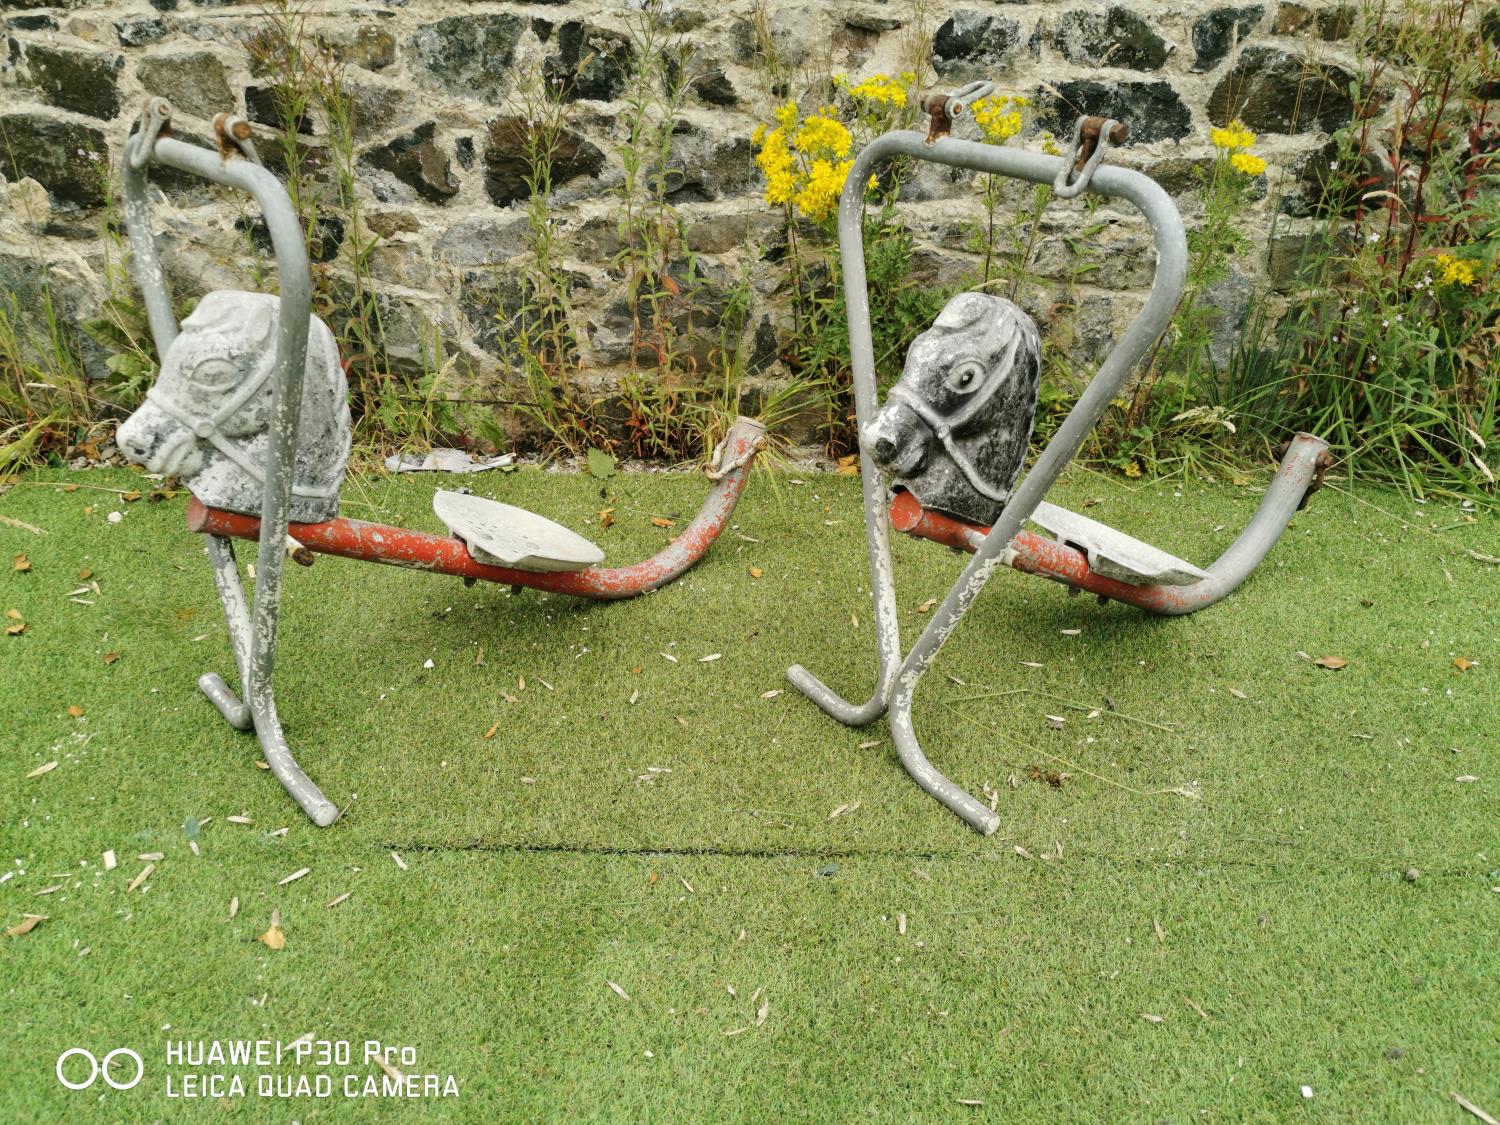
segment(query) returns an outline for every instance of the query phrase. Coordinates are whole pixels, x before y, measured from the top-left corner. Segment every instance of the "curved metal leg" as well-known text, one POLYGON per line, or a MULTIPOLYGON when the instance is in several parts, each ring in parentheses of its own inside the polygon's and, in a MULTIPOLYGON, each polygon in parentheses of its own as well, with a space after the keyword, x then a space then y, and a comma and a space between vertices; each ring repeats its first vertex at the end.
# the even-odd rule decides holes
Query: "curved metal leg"
POLYGON ((903 676, 890 704, 890 726, 895 746, 902 765, 921 788, 983 835, 991 835, 998 829, 1000 821, 996 813, 942 774, 926 757, 917 740, 912 719, 913 692, 922 672, 918 670, 909 676, 903 676))
MULTIPOLYGON (((316 824, 324 827, 336 819, 340 812, 298 765, 289 748, 277 713, 271 676, 258 670, 255 660, 257 649, 249 611, 238 572, 230 539, 208 534, 205 539, 240 676, 243 699, 216 673, 204 673, 196 683, 230 725, 241 730, 255 729, 272 773, 316 824)), ((270 617, 274 629, 275 613, 270 617)))

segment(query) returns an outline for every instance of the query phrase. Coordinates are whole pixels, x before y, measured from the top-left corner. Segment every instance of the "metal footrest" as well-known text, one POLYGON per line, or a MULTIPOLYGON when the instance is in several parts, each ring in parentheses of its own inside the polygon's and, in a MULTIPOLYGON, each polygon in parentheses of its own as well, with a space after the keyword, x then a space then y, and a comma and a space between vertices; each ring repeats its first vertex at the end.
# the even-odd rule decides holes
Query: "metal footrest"
POLYGON ((1049 533, 1058 541, 1075 547, 1086 554, 1090 569, 1096 574, 1132 585, 1190 586, 1209 576, 1205 571, 1162 550, 1094 520, 1042 501, 1031 515, 1031 521, 1049 533))
POLYGON ((450 491, 437 491, 433 499, 434 512, 453 534, 464 542, 475 561, 487 565, 536 572, 563 572, 584 570, 601 562, 604 557, 603 551, 589 540, 546 518, 521 508, 469 494, 450 491))

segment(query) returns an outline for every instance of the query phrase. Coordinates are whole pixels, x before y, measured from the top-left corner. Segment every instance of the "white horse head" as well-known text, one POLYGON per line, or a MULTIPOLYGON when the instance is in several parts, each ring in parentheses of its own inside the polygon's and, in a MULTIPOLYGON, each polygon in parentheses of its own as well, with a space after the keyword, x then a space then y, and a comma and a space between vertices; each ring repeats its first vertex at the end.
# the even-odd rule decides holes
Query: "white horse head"
MULTIPOLYGON (((218 291, 207 294, 181 325, 181 331, 162 358, 161 373, 142 406, 118 428, 117 443, 131 460, 145 464, 151 471, 180 477, 194 495, 207 506, 259 516, 267 470, 279 297, 240 291, 218 291)), ((347 386, 331 331, 314 315, 309 324, 300 429, 290 507, 292 522, 315 522, 334 518, 351 441, 347 386)))
POLYGON ((916 337, 910 346, 902 376, 889 393, 885 405, 863 429, 860 442, 877 463, 924 505, 987 526, 998 518, 1025 460, 1038 396, 1041 354, 1039 332, 1030 318, 1009 300, 976 291, 953 296, 929 329, 916 337))

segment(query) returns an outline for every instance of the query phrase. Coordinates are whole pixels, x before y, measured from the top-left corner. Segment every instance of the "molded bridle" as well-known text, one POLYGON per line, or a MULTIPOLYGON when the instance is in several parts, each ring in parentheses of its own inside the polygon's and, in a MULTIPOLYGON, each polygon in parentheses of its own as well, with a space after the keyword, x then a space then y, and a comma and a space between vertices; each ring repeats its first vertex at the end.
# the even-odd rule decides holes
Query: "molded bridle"
MULTIPOLYGON (((175 440, 169 448, 174 453, 185 441, 195 437, 210 443, 264 489, 266 483, 263 470, 223 432, 222 427, 242 408, 264 389, 276 367, 274 362, 263 364, 259 373, 247 380, 210 414, 196 414, 169 396, 158 382, 147 391, 146 399, 185 428, 187 432, 175 440)), ((336 497, 339 491, 337 482, 320 487, 310 487, 298 483, 294 477, 291 486, 292 495, 323 500, 336 497)), ((352 440, 346 433, 341 457, 347 458, 352 440)))

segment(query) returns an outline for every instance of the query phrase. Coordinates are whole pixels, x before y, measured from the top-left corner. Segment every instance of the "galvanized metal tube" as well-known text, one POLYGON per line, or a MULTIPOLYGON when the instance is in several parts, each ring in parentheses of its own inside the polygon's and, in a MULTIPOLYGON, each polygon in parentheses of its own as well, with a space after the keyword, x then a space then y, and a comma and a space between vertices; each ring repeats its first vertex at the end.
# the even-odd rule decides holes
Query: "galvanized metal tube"
MULTIPOLYGON (((162 136, 152 145, 151 160, 251 194, 261 208, 277 260, 280 295, 276 347, 271 383, 273 389, 254 599, 243 688, 266 759, 277 779, 318 825, 331 823, 339 812, 296 764, 282 731, 275 703, 273 678, 290 497, 299 434, 311 292, 309 266, 300 223, 280 180, 261 166, 162 136)), ((126 150, 125 171, 127 219, 153 331, 163 355, 176 333, 175 320, 151 239, 144 167, 135 169, 134 142, 126 150)), ((216 691, 209 698, 226 714, 216 691)), ((230 599, 224 599, 227 614, 232 614, 230 599)))
MULTIPOLYGON (((1150 178, 1130 170, 1101 165, 1090 180, 1088 191, 1126 199, 1142 211, 1152 228, 1159 257, 1152 289, 1144 308, 1123 335, 1013 495, 996 524, 892 678, 892 665, 900 651, 886 503, 887 482, 871 456, 861 448, 867 540, 877 632, 878 669, 876 695, 861 708, 842 700, 798 665, 787 677, 835 718, 870 721, 889 705, 897 753, 917 784, 981 831, 991 833, 999 823, 992 813, 937 771, 920 750, 909 714, 917 683, 1001 559, 1001 555, 1097 422, 1133 367, 1167 325, 1181 291, 1186 271, 1186 240, 1180 217, 1167 194, 1150 178)), ((875 165, 896 155, 1041 183, 1053 183, 1064 162, 1059 158, 946 137, 929 144, 919 132, 899 131, 881 135, 859 154, 846 180, 839 211, 840 242, 858 426, 863 428, 877 409, 873 349, 863 248, 864 187, 875 165)))
MULTIPOLYGON (((1179 214, 1166 192, 1150 178, 1131 170, 1101 165, 1090 180, 1090 191, 1126 199, 1141 211, 1152 227, 1159 258, 1148 301, 1106 358, 1093 379, 1015 491, 1004 511, 901 664, 890 704, 893 741, 904 766, 920 786, 978 830, 988 835, 998 827, 998 817, 935 769, 920 749, 910 715, 917 684, 986 582, 1013 539, 1091 431, 1135 365, 1169 324, 1185 279, 1187 252, 1185 233, 1179 214)), ((1036 182, 1050 182, 1060 165, 1057 158, 957 140, 939 141, 924 154, 916 150, 926 146, 913 133, 899 150, 939 163, 1010 175, 1036 182)))

